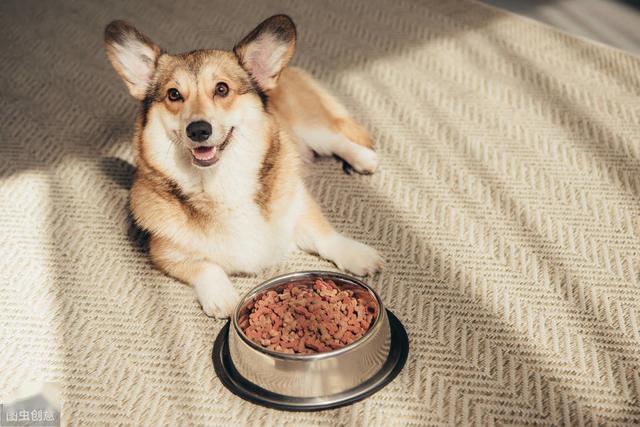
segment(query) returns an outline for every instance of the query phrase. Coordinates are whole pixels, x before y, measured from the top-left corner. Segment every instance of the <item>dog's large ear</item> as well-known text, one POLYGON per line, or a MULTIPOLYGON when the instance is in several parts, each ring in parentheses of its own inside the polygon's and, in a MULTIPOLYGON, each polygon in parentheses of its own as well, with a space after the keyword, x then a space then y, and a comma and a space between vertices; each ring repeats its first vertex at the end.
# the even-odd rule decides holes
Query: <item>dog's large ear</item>
POLYGON ((148 38, 137 30, 131 25, 124 21, 117 20, 110 23, 105 30, 105 41, 107 56, 115 69, 125 82, 132 96, 140 100, 144 99, 146 91, 155 71, 157 58, 161 53, 161 49, 148 38))
POLYGON ((233 48, 243 67, 248 71, 262 90, 267 91, 275 87, 282 70, 288 63, 294 54, 296 43, 296 28, 291 18, 285 15, 275 15, 265 20, 246 36, 233 48))

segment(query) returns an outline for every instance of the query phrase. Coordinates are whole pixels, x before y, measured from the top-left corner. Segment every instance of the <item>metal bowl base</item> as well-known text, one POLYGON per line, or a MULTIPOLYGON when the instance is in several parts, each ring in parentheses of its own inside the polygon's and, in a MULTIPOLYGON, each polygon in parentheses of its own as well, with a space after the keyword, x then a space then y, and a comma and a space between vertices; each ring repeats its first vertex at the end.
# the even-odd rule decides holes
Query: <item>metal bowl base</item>
POLYGON ((270 408, 291 411, 315 411, 335 408, 345 406, 362 400, 380 390, 394 379, 402 369, 407 359, 409 348, 408 336, 403 325, 391 311, 387 309, 391 335, 390 353, 384 365, 373 377, 356 387, 341 393, 327 396, 307 398, 292 397, 270 392, 244 379, 236 370, 230 357, 228 342, 229 330, 229 321, 220 331, 214 343, 212 357, 215 371, 218 377, 226 388, 239 397, 250 402, 270 408))

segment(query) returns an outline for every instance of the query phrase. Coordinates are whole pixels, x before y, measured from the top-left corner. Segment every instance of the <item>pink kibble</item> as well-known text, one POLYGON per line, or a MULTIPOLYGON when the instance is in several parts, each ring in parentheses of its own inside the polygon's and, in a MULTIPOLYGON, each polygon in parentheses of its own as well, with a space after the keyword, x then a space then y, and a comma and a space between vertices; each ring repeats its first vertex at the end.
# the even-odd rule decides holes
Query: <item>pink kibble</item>
POLYGON ((363 336, 371 326, 377 313, 378 308, 356 298, 351 290, 340 290, 333 281, 317 279, 313 284, 301 283, 288 283, 277 290, 270 290, 261 295, 247 307, 251 312, 239 319, 239 325, 249 339, 266 348, 279 352, 305 354, 329 351, 343 347, 363 336))

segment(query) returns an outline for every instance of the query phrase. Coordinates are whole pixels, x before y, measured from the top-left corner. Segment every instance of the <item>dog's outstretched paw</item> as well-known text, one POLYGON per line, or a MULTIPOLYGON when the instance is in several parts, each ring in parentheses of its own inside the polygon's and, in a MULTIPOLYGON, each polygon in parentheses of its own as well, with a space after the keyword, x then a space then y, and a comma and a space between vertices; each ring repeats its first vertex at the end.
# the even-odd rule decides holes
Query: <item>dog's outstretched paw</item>
POLYGON ((356 275, 361 276, 373 275, 382 269, 384 265, 384 261, 375 249, 362 243, 346 237, 339 235, 332 242, 328 249, 327 258, 334 262, 340 269, 346 270, 356 275))
POLYGON ((368 148, 363 147, 359 147, 358 151, 357 151, 355 156, 351 160, 351 166, 358 172, 362 174, 372 174, 377 170, 379 162, 378 156, 375 151, 368 148))
POLYGON ((221 319, 230 317, 234 309, 240 298, 239 294, 235 289, 224 271, 218 267, 211 267, 202 272, 196 280, 194 284, 194 289, 204 312, 207 316, 221 319))

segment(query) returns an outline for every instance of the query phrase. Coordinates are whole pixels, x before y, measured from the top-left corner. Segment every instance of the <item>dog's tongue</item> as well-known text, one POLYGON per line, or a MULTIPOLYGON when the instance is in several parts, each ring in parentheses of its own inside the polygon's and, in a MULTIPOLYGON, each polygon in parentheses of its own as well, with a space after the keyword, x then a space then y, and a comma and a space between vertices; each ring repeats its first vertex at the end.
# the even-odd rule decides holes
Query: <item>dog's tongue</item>
POLYGON ((198 160, 202 160, 203 161, 212 159, 215 156, 216 152, 216 148, 214 147, 198 147, 193 150, 193 154, 196 159, 198 160))

